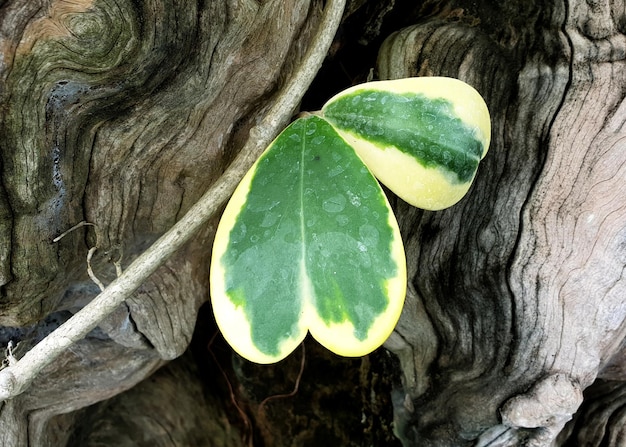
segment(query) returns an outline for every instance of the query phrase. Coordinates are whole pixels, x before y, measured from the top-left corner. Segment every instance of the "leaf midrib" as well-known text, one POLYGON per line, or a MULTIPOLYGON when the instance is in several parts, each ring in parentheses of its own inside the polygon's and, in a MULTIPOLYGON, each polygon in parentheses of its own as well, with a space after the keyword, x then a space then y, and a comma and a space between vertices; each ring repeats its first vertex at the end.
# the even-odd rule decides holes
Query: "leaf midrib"
POLYGON ((301 152, 300 169, 300 186, 299 184, 300 192, 300 209, 301 255, 300 263, 301 297, 304 300, 306 292, 306 286, 308 279, 306 264, 306 240, 305 227, 304 204, 304 173, 306 138, 307 123, 305 121, 301 131, 301 144, 300 148, 301 152))

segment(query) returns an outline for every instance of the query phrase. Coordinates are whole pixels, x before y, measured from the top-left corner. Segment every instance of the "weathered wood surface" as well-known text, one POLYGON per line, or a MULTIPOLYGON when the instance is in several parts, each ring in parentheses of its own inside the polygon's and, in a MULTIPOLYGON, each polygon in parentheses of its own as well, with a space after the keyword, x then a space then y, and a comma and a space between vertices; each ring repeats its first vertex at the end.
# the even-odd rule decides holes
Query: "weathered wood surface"
MULTIPOLYGON (((85 272, 88 248, 98 247, 90 266, 104 284, 116 277, 116 262, 123 268, 175 222, 220 175, 276 92, 301 59, 320 16, 320 5, 301 1, 236 1, 195 3, 170 1, 25 1, 2 2, 0 43, 2 189, 0 322, 3 345, 10 339, 21 342, 15 352, 17 356, 97 294, 98 289, 85 272), (73 230, 55 243, 53 239, 83 220, 94 224, 73 230)), ((72 348, 62 362, 54 362, 26 394, 0 405, 1 445, 54 445, 56 427, 46 422, 53 416, 111 397, 143 379, 165 361, 181 355, 190 343, 199 306, 208 300, 208 265, 214 222, 158 271, 126 303, 85 340, 72 348)))
MULTIPOLYGON (((412 406, 403 408, 402 436, 409 445, 439 445, 441 438, 455 446, 478 440, 478 445, 550 445, 581 404, 584 390, 597 378, 626 379, 624 343, 626 332, 626 158, 624 101, 626 40, 623 31, 623 6, 622 2, 505 3, 501 5, 479 3, 477 10, 445 9, 389 38, 380 52, 380 76, 445 75, 464 79, 484 94, 493 116, 493 141, 470 196, 458 206, 435 215, 401 207, 402 224, 414 270, 410 300, 394 338, 387 345, 402 358, 405 390, 412 406), (429 320, 420 334, 413 329, 413 321, 429 320)), ((618 410, 604 415, 612 430, 620 432, 611 446, 626 442, 625 415, 618 410)), ((590 443, 601 441, 605 430, 599 429, 580 438, 590 443)))
MULTIPOLYGON (((493 115, 493 143, 467 199, 449 210, 430 214, 393 200, 406 244, 410 279, 408 300, 399 324, 386 346, 399 360, 384 351, 360 360, 340 360, 308 343, 300 390, 293 396, 261 403, 268 396, 290 392, 300 370, 299 351, 281 365, 261 367, 230 360, 231 354, 214 336, 209 311, 200 313, 193 357, 179 358, 131 391, 83 411, 78 409, 121 393, 182 353, 190 343, 199 306, 207 300, 207 268, 213 225, 165 265, 124 306, 43 375, 24 395, 0 406, 0 445, 138 445, 142 433, 156 445, 192 445, 211 438, 212 445, 242 445, 253 436, 256 445, 393 445, 392 432, 407 446, 623 445, 626 441, 625 384, 626 378, 626 216, 625 7, 623 2, 555 1, 461 2, 359 1, 351 1, 325 71, 304 104, 318 106, 337 89, 365 79, 378 54, 376 77, 442 75, 462 78, 483 93, 493 115)), ((298 61, 319 18, 319 4, 292 0, 207 2, 55 1, 0 1, 0 341, 21 340, 17 356, 98 292, 84 270, 87 249, 99 245, 91 265, 105 284, 115 277, 115 260, 124 266, 177 220, 222 172, 279 85, 298 61), (51 240, 83 219, 96 225, 76 229, 54 244, 51 240)))

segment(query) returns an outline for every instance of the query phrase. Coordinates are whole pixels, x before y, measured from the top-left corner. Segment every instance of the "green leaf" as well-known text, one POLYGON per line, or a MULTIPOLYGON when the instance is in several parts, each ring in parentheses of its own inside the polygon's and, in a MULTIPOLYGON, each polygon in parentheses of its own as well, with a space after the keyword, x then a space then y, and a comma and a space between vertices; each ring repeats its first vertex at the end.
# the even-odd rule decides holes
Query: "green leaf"
POLYGON ((405 296, 406 270, 403 247, 395 217, 380 186, 355 152, 326 121, 315 115, 295 121, 277 137, 242 180, 226 208, 216 234, 211 269, 211 293, 215 319, 225 338, 241 356, 259 363, 275 362, 285 357, 299 345, 308 331, 322 344, 335 353, 348 356, 365 355, 381 345, 392 331, 399 317, 405 296))
POLYGON ((439 77, 424 77, 366 83, 347 89, 329 100, 323 108, 323 115, 355 149, 377 178, 401 198, 414 206, 431 210, 443 209, 454 204, 464 196, 471 185, 480 161, 487 152, 490 138, 490 116, 484 101, 478 92, 468 85, 456 79, 439 77))

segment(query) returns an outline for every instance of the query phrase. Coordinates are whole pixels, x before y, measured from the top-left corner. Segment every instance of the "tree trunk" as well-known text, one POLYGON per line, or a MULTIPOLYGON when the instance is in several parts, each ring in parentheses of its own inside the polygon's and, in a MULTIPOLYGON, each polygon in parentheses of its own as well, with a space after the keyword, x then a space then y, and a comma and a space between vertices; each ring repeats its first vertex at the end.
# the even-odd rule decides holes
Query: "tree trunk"
MULTIPOLYGON (((216 332, 208 300, 208 266, 217 216, 93 331, 49 366, 24 394, 0 404, 0 444, 10 446, 194 446, 198 445, 341 446, 529 446, 624 445, 626 438, 626 152, 625 140, 626 34, 623 2, 452 1, 351 0, 323 70, 304 98, 301 110, 313 111, 334 93, 369 77, 450 76, 467 81, 484 96, 492 115, 492 146, 466 199, 441 212, 424 212, 390 196, 405 242, 409 275, 407 301, 396 330, 381 349, 362 359, 340 359, 310 341, 279 365, 255 365, 236 357, 216 332)), ((99 293, 97 280, 106 285, 173 224, 218 179, 302 59, 319 24, 323 2, 296 0, 167 1, 0 0, 0 343, 20 342, 11 352, 17 359, 99 293)))

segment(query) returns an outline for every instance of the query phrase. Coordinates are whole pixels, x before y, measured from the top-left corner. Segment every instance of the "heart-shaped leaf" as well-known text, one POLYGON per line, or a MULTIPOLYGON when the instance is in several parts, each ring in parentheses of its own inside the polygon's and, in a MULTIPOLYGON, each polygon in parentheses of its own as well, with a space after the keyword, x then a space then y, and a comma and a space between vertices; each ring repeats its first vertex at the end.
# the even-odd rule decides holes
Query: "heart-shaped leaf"
POLYGON ((430 210, 439 210, 455 204, 466 194, 473 180, 479 163, 487 151, 490 139, 490 117, 485 102, 477 91, 467 84, 457 79, 438 77, 422 77, 387 81, 372 82, 352 87, 331 98, 322 109, 323 115, 355 149, 377 178, 405 201, 415 206, 430 210))
POLYGON ((211 269, 211 295, 216 321, 225 338, 241 356, 259 363, 277 362, 294 350, 309 331, 315 339, 335 353, 348 356, 365 355, 381 345, 393 330, 403 306, 406 284, 406 270, 404 252, 396 220, 384 194, 376 180, 354 151, 326 121, 315 115, 295 121, 277 137, 242 180, 226 208, 216 234, 211 269))

